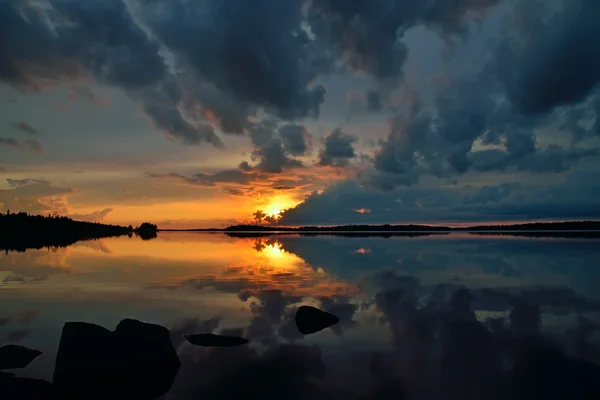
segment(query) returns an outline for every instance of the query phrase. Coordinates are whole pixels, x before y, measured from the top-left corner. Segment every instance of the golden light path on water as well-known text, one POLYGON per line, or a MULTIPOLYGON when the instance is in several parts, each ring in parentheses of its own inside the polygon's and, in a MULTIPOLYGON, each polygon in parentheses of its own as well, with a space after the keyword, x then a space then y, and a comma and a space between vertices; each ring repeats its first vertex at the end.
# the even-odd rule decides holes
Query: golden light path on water
POLYGON ((259 238, 230 238, 220 234, 216 235, 188 233, 177 233, 146 242, 135 238, 109 238, 98 241, 80 242, 70 247, 51 250, 35 250, 22 253, 10 253, 3 261, 3 279, 18 281, 19 285, 3 285, 7 289, 23 289, 25 285, 33 285, 43 281, 43 285, 37 284, 36 289, 40 292, 62 288, 79 288, 87 292, 116 290, 120 291, 146 289, 179 289, 212 290, 235 294, 243 290, 280 290, 288 295, 307 296, 325 296, 355 293, 356 287, 335 277, 321 268, 308 265, 302 258, 285 250, 281 242, 275 239, 259 238))

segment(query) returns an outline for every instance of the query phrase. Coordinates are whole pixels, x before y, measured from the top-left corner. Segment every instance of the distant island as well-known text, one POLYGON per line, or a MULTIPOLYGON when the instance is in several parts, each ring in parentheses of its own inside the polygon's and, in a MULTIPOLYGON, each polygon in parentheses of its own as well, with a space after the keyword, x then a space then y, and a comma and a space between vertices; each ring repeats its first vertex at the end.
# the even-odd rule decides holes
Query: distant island
POLYGON ((5 214, 0 212, 0 251, 25 251, 29 249, 36 249, 56 247, 66 247, 78 241, 92 240, 96 239, 126 235, 136 235, 145 240, 157 237, 157 226, 149 223, 143 223, 139 227, 112 225, 90 222, 76 221, 70 218, 54 214, 46 216, 32 215, 22 212, 10 214, 10 210, 5 214))
POLYGON ((404 225, 393 225, 389 224, 377 225, 354 225, 320 226, 282 227, 272 225, 235 225, 224 228, 196 229, 159 229, 159 231, 215 232, 240 233, 308 233, 316 234, 323 233, 355 234, 366 233, 439 233, 462 232, 482 233, 489 232, 564 232, 569 231, 576 232, 580 231, 595 232, 600 232, 600 221, 566 221, 564 222, 541 222, 505 225, 476 225, 465 227, 458 227, 423 225, 410 224, 404 225))

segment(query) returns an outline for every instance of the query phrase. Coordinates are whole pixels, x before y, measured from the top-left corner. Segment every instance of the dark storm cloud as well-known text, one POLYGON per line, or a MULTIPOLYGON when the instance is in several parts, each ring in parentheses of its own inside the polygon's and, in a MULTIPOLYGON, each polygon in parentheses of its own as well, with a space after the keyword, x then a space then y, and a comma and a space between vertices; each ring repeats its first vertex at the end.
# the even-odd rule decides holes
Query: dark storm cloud
POLYGON ((319 158, 318 165, 329 165, 342 166, 347 164, 351 158, 357 157, 353 145, 358 139, 357 137, 344 133, 341 129, 335 129, 324 139, 324 147, 319 154, 319 158))
POLYGON ((32 126, 22 121, 20 122, 11 123, 11 126, 16 129, 20 131, 24 132, 28 134, 34 135, 38 133, 38 130, 32 126))
POLYGON ((272 173, 281 173, 284 168, 302 167, 303 165, 301 161, 291 158, 286 154, 286 150, 280 138, 275 138, 253 152, 253 157, 260 160, 257 166, 259 170, 272 173))
POLYGON ((267 119, 257 123, 252 124, 249 129, 251 140, 254 146, 252 157, 252 161, 258 161, 257 165, 253 167, 246 161, 242 162, 239 167, 244 171, 251 171, 256 170, 271 173, 281 173, 284 169, 297 168, 303 167, 303 162, 290 156, 304 154, 307 149, 306 141, 308 136, 305 127, 298 125, 286 125, 279 127, 274 119, 267 119))
POLYGON ((511 69, 502 71, 508 94, 512 102, 526 114, 535 114, 550 111, 555 107, 575 104, 585 99, 600 84, 600 49, 597 45, 597 41, 600 36, 600 27, 597 22, 600 17, 600 3, 586 0, 574 0, 563 3, 565 7, 547 20, 542 19, 544 8, 525 2, 517 10, 522 21, 520 26, 523 41, 521 46, 503 47, 501 56, 514 63, 511 69))
POLYGON ((72 78, 82 73, 91 75, 100 82, 121 88, 141 103, 144 110, 159 128, 167 130, 171 135, 190 143, 210 142, 217 145, 220 141, 206 124, 197 126, 185 119, 177 109, 178 94, 165 88, 166 67, 158 52, 158 45, 151 41, 135 22, 123 2, 81 2, 69 0, 52 0, 50 10, 44 11, 38 8, 18 7, 5 2, 0 7, 2 37, 11 38, 0 45, 0 54, 3 61, 0 67, 0 79, 17 85, 36 86, 38 79, 61 80, 72 78))
POLYGON ((284 126, 279 129, 279 134, 283 141, 284 146, 289 153, 297 156, 306 154, 307 148, 307 141, 309 138, 309 134, 304 126, 295 124, 292 124, 284 126))
POLYGON ((458 221, 526 220, 555 218, 560 219, 592 219, 599 218, 600 214, 595 200, 600 193, 600 187, 597 183, 598 173, 579 172, 570 174, 565 181, 552 187, 530 187, 514 183, 507 183, 496 186, 471 187, 467 186, 443 187, 432 189, 416 188, 405 188, 388 191, 382 191, 366 186, 361 187, 355 182, 345 182, 331 187, 320 193, 313 193, 301 204, 282 213, 279 224, 300 225, 320 224, 383 223, 458 221), (371 213, 361 214, 354 211, 363 208, 369 208, 371 213))
POLYGON ((451 2, 439 1, 422 2, 395 0, 354 1, 334 0, 314 0, 309 9, 309 19, 313 32, 328 43, 337 56, 345 60, 352 69, 369 73, 381 82, 394 86, 402 78, 402 69, 408 53, 407 46, 401 40, 407 30, 417 25, 424 24, 445 34, 460 34, 466 32, 466 14, 470 11, 484 11, 501 0, 460 0, 451 2))
MULTIPOLYGON (((583 159, 597 157, 597 150, 577 141, 600 133, 600 96, 598 92, 600 53, 598 49, 600 6, 592 1, 460 0, 405 1, 401 0, 342 0, 225 2, 221 0, 129 2, 51 0, 47 9, 4 2, 0 6, 0 33, 5 40, 0 43, 0 80, 14 85, 42 87, 46 80, 65 80, 88 74, 101 83, 121 88, 137 101, 157 127, 185 143, 223 145, 216 133, 249 134, 254 146, 252 165, 246 161, 239 165, 242 172, 259 171, 277 173, 303 165, 296 157, 308 153, 306 128, 283 121, 317 116, 327 90, 317 80, 342 65, 353 71, 367 74, 376 87, 365 89, 364 100, 367 110, 376 111, 386 108, 392 90, 402 82, 405 62, 410 56, 406 32, 421 25, 443 37, 447 44, 468 45, 482 33, 481 26, 498 24, 501 28, 489 38, 489 50, 464 74, 449 68, 448 84, 430 86, 432 96, 413 96, 407 111, 396 105, 389 132, 373 157, 373 168, 363 173, 363 182, 385 190, 419 184, 422 174, 448 178, 471 172, 509 171, 564 172, 583 159), (538 130, 553 125, 572 132, 572 145, 541 145, 538 130), (475 149, 478 142, 498 148, 475 149), (264 114, 276 120, 256 122, 264 114)), ((332 137, 318 159, 321 165, 342 165, 355 154, 351 144, 332 137)), ((33 142, 23 144, 12 139, 0 139, 0 144, 41 151, 43 147, 33 142)), ((198 180, 208 185, 213 178, 199 175, 198 180)), ((440 50, 452 53, 450 45, 440 50)))
POLYGON ((482 72, 475 80, 457 80, 441 91, 435 102, 436 110, 435 115, 424 109, 418 100, 405 115, 399 114, 392 119, 388 136, 382 143, 374 158, 374 166, 377 173, 371 175, 369 180, 376 187, 388 190, 401 185, 409 186, 419 182, 420 174, 429 174, 444 178, 463 174, 470 170, 483 171, 503 171, 507 170, 541 172, 564 172, 579 160, 597 156, 597 148, 586 148, 574 146, 564 147, 554 144, 544 147, 539 145, 534 131, 536 127, 548 125, 552 120, 525 117, 509 103, 495 101, 494 85, 486 71, 482 72), (485 144, 502 144, 504 149, 492 149, 474 150, 473 146, 479 138, 485 144))
MULTIPOLYGON (((309 7, 301 0, 278 2, 263 0, 246 3, 211 0, 200 2, 167 1, 139 2, 81 2, 74 0, 50 0, 48 6, 3 3, 0 7, 2 37, 10 38, 0 45, 0 80, 15 84, 39 86, 38 77, 53 80, 68 79, 82 74, 90 74, 100 82, 122 88, 139 102, 157 126, 175 137, 192 144, 204 142, 222 145, 212 127, 217 126, 224 132, 240 134, 248 129, 249 120, 260 108, 284 120, 317 116, 327 90, 315 81, 321 72, 331 72, 336 58, 344 58, 353 69, 366 71, 382 81, 400 76, 407 52, 406 46, 399 39, 408 28, 424 23, 446 33, 462 33, 467 12, 484 10, 497 1, 455 1, 450 8, 442 1, 435 1, 428 4, 378 1, 368 5, 360 2, 316 1, 309 7)), ((381 103, 373 91, 368 97, 369 108, 378 109, 381 103)))
POLYGON ((300 29, 301 15, 299 1, 279 7, 268 1, 245 6, 214 2, 197 7, 179 2, 157 2, 144 4, 132 14, 123 2, 107 3, 97 1, 82 3, 71 0, 53 0, 51 9, 44 11, 32 8, 19 9, 9 4, 2 4, 3 37, 12 38, 0 47, 3 62, 0 71, 0 79, 14 84, 32 84, 36 78, 62 79, 82 72, 91 74, 99 81, 122 88, 139 102, 158 127, 168 131, 170 135, 193 144, 205 142, 221 145, 212 128, 213 122, 225 132, 240 133, 246 128, 248 117, 260 106, 285 119, 308 116, 316 116, 326 90, 321 86, 308 87, 317 75, 310 65, 306 34, 300 29), (176 76, 170 74, 159 50, 159 44, 152 35, 156 36, 177 55, 176 76), (140 18, 154 30, 151 34, 141 28, 136 18, 140 18))
POLYGON ((164 179, 165 178, 171 178, 180 179, 188 183, 201 186, 206 186, 211 187, 221 183, 231 183, 235 184, 246 185, 255 180, 260 176, 257 173, 245 172, 241 169, 233 169, 231 170, 224 170, 213 174, 205 173, 199 173, 189 176, 185 176, 177 173, 161 174, 149 173, 148 176, 152 178, 164 179))
POLYGON ((560 3, 565 7, 554 10, 551 4, 521 2, 511 13, 511 18, 505 23, 507 28, 514 25, 518 17, 520 22, 516 30, 489 44, 498 43, 479 71, 469 76, 453 76, 448 83, 436 89, 437 93, 433 102, 433 110, 423 105, 417 96, 405 110, 401 110, 392 120, 388 137, 381 145, 374 159, 375 173, 370 175, 370 182, 377 187, 390 190, 397 186, 417 184, 422 173, 446 178, 472 170, 481 171, 505 170, 543 172, 561 172, 568 169, 579 160, 597 156, 596 148, 575 147, 575 141, 566 148, 555 143, 543 148, 538 142, 536 130, 563 121, 563 126, 573 131, 573 138, 591 135, 598 121, 597 78, 598 49, 591 44, 600 33, 591 23, 600 17, 600 7, 590 2, 574 1, 560 3), (472 149, 478 140, 487 145, 501 145, 501 149, 472 149), (548 22, 541 22, 543 17, 553 13, 548 22), (569 76, 581 74, 576 80, 569 76))
POLYGON ((316 77, 318 70, 310 52, 310 41, 307 35, 301 28, 303 17, 301 11, 302 1, 273 2, 269 0, 233 3, 211 0, 202 2, 174 2, 158 1, 143 10, 143 15, 154 32, 170 49, 184 56, 186 60, 204 80, 215 83, 222 91, 230 92, 242 101, 260 105, 285 119, 317 115, 326 90, 321 86, 307 87, 316 77))

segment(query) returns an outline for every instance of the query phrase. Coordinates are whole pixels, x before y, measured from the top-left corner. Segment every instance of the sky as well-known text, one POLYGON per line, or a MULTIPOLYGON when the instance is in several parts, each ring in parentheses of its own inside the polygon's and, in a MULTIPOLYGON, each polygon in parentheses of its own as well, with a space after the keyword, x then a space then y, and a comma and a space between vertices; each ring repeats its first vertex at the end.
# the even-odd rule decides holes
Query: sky
POLYGON ((282 225, 369 223, 431 223, 454 224, 600 218, 600 2, 587 0, 297 0, 9 0, 0 3, 0 209, 41 214, 58 213, 75 219, 127 225, 149 221, 163 228, 205 228, 257 221, 282 225))

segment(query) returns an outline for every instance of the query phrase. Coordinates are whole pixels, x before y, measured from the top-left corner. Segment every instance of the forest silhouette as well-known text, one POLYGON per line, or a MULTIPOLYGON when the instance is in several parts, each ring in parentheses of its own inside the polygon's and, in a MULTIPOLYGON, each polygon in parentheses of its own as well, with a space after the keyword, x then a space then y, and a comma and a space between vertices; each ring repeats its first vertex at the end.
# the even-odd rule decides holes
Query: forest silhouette
MULTIPOLYGON (((272 225, 235 225, 220 229, 186 229, 181 231, 223 232, 230 236, 239 237, 257 237, 273 234, 299 234, 305 236, 322 235, 390 237, 395 236, 418 236, 456 232, 467 232, 475 234, 506 234, 523 236, 588 238, 600 236, 600 221, 567 221, 565 222, 542 222, 506 225, 484 225, 464 227, 454 227, 410 224, 400 225, 387 224, 379 225, 363 225, 311 226, 288 227, 272 225)), ((159 229, 157 225, 145 221, 137 227, 105 224, 94 222, 77 221, 54 213, 46 216, 28 214, 24 212, 12 213, 8 210, 6 214, 0 213, 0 251, 25 251, 29 249, 54 248, 70 246, 76 242, 127 235, 131 237, 135 235, 144 240, 156 239, 158 231, 180 231, 176 229, 159 229)))
POLYGON ((78 241, 92 240, 96 239, 126 235, 136 235, 145 240, 156 238, 157 226, 149 223, 143 223, 138 227, 103 224, 95 222, 76 221, 70 218, 53 214, 46 216, 28 214, 24 212, 12 213, 8 210, 6 214, 0 214, 0 250, 7 251, 25 251, 29 249, 37 249, 69 246, 78 241))

